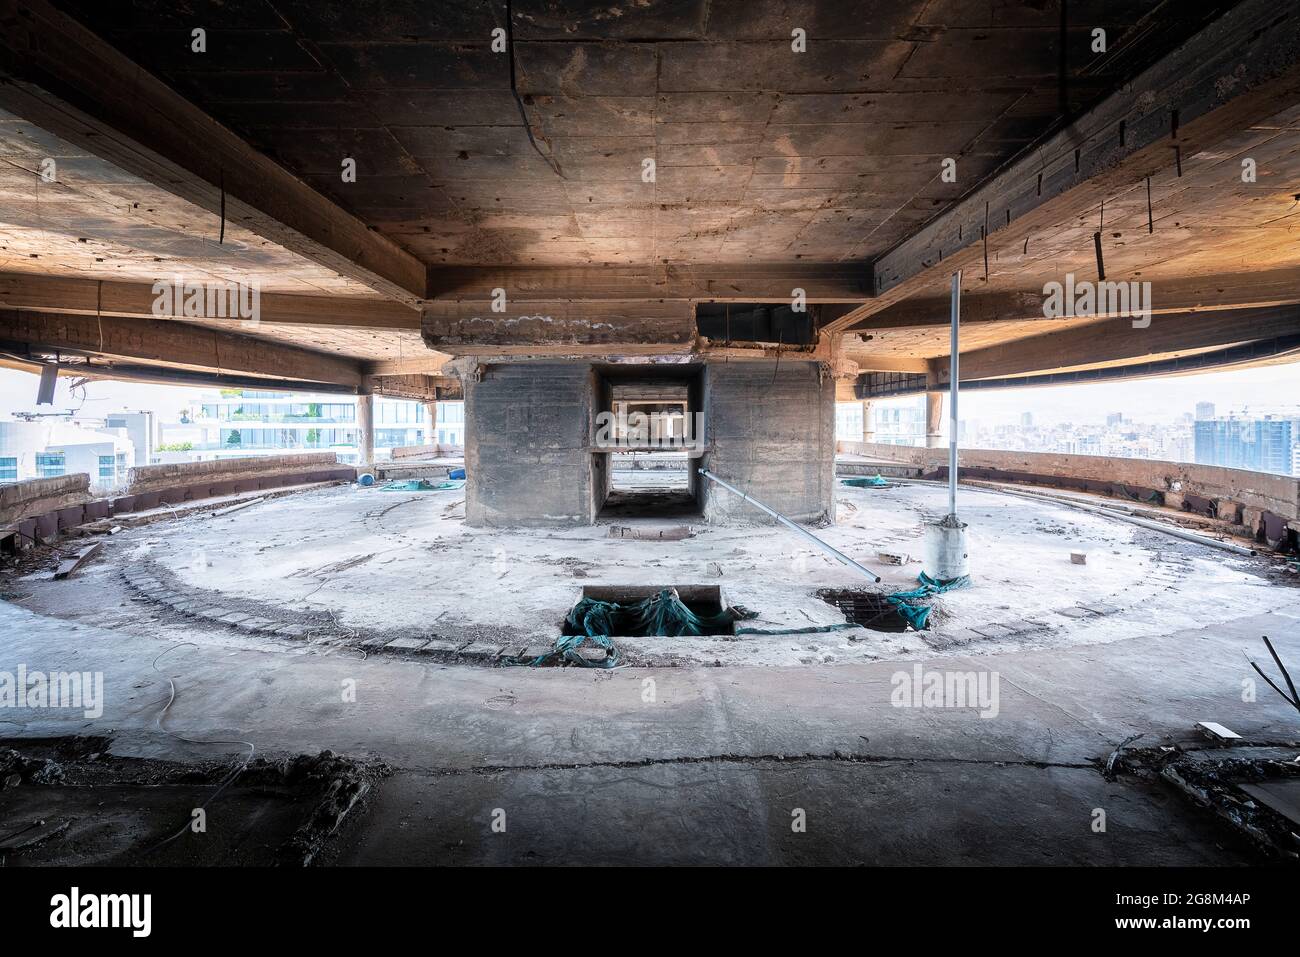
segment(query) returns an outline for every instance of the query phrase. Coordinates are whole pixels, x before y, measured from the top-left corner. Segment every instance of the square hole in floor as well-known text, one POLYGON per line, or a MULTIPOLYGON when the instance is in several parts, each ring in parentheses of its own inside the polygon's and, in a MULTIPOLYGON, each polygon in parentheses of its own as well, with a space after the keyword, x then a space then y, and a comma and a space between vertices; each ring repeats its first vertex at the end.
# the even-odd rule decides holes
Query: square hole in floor
POLYGON ((728 606, 719 585, 646 585, 642 586, 584 586, 578 602, 566 617, 562 633, 566 635, 591 634, 594 627, 601 633, 630 637, 698 635, 733 635, 735 620, 741 615, 728 606))
POLYGON ((885 632, 902 632, 908 630, 909 625, 896 606, 888 601, 882 593, 849 589, 823 589, 817 593, 822 600, 838 608, 848 621, 870 630, 885 632))

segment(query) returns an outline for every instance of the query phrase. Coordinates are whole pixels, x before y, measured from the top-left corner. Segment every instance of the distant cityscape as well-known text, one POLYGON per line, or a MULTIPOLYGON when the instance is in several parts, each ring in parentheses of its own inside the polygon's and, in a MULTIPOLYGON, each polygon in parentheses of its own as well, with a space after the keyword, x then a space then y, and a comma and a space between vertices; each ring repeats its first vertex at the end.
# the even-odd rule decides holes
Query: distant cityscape
MULTIPOLYGON (((1200 402, 1193 409, 1167 421, 1151 421, 1122 410, 1106 414, 1104 422, 1082 423, 1067 422, 1037 423, 1032 412, 1021 412, 1018 421, 986 424, 972 418, 959 421, 959 443, 965 447, 999 450, 1073 454, 1172 461, 1219 466, 1284 475, 1300 475, 1300 406, 1259 411, 1247 407, 1219 416, 1214 403, 1200 402)), ((914 402, 878 403, 873 409, 874 441, 888 444, 925 445, 925 399, 919 396, 914 402)), ((862 435, 861 403, 843 403, 837 411, 837 432, 843 438, 858 438, 862 435)))
MULTIPOLYGON (((241 390, 223 390, 182 395, 176 411, 126 410, 94 416, 71 410, 15 414, 11 421, 0 421, 0 483, 83 472, 90 474, 92 486, 104 492, 124 485, 131 466, 313 450, 334 451, 345 464, 360 460, 355 397, 241 390)), ((959 421, 959 441, 964 447, 1174 461, 1300 476, 1300 406, 1262 411, 1247 407, 1219 415, 1213 403, 1199 402, 1193 409, 1164 422, 1146 420, 1118 410, 1095 422, 1036 423, 1033 412, 1022 412, 1017 420, 987 424, 973 418, 959 421)), ((376 453, 384 457, 394 447, 429 444, 464 445, 464 403, 439 401, 436 430, 430 430, 424 403, 377 397, 374 404, 376 453)), ((879 402, 872 409, 874 442, 922 446, 926 444, 925 397, 910 401, 879 402)), ((837 435, 856 440, 862 436, 862 402, 848 402, 837 406, 837 435)))

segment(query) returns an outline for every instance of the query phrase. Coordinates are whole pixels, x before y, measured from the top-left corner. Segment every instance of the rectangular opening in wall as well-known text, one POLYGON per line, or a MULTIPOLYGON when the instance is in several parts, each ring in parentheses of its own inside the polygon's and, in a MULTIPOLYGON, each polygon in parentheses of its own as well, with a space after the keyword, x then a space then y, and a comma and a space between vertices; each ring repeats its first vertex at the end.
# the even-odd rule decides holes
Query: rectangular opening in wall
POLYGON ((696 445, 702 437, 697 416, 699 367, 691 365, 629 365, 597 368, 598 381, 593 447, 599 519, 685 519, 699 513, 693 463, 699 460, 696 445))

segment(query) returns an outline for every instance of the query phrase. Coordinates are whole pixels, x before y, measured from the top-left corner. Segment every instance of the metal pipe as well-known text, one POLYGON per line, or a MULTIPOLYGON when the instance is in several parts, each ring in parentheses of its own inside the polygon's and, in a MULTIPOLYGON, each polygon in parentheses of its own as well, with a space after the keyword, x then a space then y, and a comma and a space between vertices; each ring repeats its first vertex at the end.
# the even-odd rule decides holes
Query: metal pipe
POLYGON ((956 497, 958 477, 958 432, 959 356, 960 292, 962 273, 960 269, 953 274, 951 292, 950 373, 949 507, 949 515, 956 516, 956 497))
POLYGON ((747 502, 774 518, 779 522, 808 539, 843 563, 862 573, 876 583, 882 581, 881 577, 820 539, 801 526, 719 478, 704 468, 698 468, 698 473, 740 497, 747 502))

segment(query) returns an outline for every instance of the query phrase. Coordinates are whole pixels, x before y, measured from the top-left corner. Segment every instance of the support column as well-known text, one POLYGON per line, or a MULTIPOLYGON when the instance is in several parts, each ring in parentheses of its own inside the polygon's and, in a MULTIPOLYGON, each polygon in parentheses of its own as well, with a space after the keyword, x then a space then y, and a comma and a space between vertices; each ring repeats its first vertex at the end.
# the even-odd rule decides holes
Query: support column
POLYGON ((359 458, 359 466, 368 467, 374 464, 374 395, 369 393, 358 394, 357 401, 357 419, 359 458))
POLYGON ((872 400, 861 400, 862 420, 862 435, 861 439, 863 443, 870 443, 874 442, 874 424, 872 420, 872 400))
POLYGON ((437 442, 438 410, 438 403, 436 399, 425 401, 426 418, 425 445, 435 446, 437 442))
POLYGON ((925 395, 926 399, 926 448, 938 448, 944 445, 942 437, 942 415, 943 403, 945 396, 943 392, 935 391, 927 391, 925 395))
MULTIPOLYGON (((710 362, 705 369, 704 402, 709 447, 700 465, 791 520, 806 523, 833 522, 835 513, 835 382, 815 362, 787 360, 778 361, 710 362)), ((711 483, 705 487, 703 507, 706 523, 765 523, 764 514, 735 495, 711 483)))

